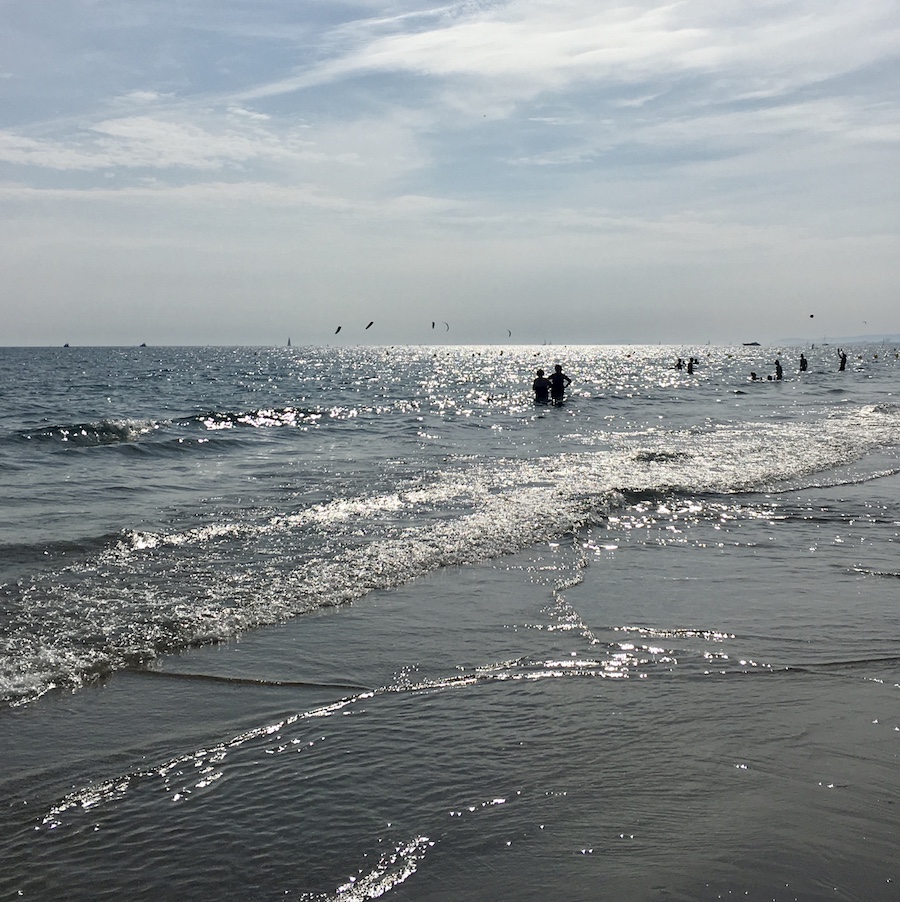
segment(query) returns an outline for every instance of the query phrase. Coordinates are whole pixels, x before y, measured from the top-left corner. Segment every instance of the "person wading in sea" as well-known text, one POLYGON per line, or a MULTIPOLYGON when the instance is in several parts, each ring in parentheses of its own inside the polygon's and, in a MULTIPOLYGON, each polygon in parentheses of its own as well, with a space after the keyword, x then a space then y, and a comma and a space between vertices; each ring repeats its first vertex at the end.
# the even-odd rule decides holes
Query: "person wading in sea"
POLYGON ((549 395, 551 384, 550 380, 545 377, 543 369, 538 369, 532 386, 534 394, 535 403, 545 404, 549 402, 549 395))
POLYGON ((551 385, 550 393, 554 404, 558 405, 562 404, 564 399, 565 387, 570 384, 572 380, 563 372, 561 364, 555 364, 554 373, 548 378, 551 385))

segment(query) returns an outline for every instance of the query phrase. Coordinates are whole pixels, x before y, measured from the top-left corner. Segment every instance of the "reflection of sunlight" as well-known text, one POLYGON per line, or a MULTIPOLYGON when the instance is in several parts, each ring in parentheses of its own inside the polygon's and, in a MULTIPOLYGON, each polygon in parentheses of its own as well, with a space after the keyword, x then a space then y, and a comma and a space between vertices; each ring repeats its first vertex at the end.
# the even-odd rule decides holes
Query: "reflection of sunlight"
POLYGON ((420 863, 428 851, 435 843, 426 836, 418 836, 407 842, 403 842, 381 855, 377 864, 373 869, 365 873, 360 869, 357 876, 351 876, 347 882, 338 888, 333 898, 346 902, 362 902, 380 897, 402 883, 415 873, 420 863))
MULTIPOLYGON (((532 627, 542 633, 577 631, 593 651, 588 657, 574 651, 536 659, 522 658, 492 662, 446 676, 432 677, 417 674, 417 668, 406 668, 397 673, 393 683, 377 689, 364 691, 247 731, 219 743, 144 769, 74 790, 51 807, 41 823, 48 830, 76 820, 80 813, 121 801, 135 791, 156 784, 165 798, 174 803, 190 802, 191 798, 213 789, 231 769, 243 767, 242 761, 233 758, 241 750, 252 757, 298 753, 308 754, 325 739, 315 722, 357 709, 361 703, 388 696, 426 697, 436 692, 463 690, 513 682, 527 683, 550 679, 646 679, 652 674, 673 672, 683 658, 695 653, 699 663, 732 662, 724 650, 680 651, 658 640, 696 639, 720 645, 735 638, 734 634, 713 630, 619 626, 608 630, 620 636, 609 643, 599 639, 560 595, 548 610, 554 622, 532 627)), ((411 863, 412 870, 420 858, 429 842, 421 837, 408 846, 408 856, 398 847, 389 857, 391 866, 411 863)), ((744 670, 772 671, 772 666, 744 657, 734 663, 744 670)), ((394 880, 380 865, 363 880, 394 880)), ((490 805, 502 804, 503 799, 492 799, 490 805)), ((699 673, 725 673, 706 669, 699 673)), ((357 879, 348 885, 362 885, 357 879)))

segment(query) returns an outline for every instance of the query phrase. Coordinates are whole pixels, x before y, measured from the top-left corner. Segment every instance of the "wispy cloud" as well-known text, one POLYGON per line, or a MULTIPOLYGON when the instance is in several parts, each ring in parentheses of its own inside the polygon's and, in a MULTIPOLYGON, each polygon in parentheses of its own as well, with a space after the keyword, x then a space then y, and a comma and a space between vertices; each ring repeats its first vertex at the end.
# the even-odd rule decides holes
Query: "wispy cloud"
POLYGON ((391 24, 409 26, 384 34, 385 20, 367 20, 339 30, 345 46, 328 61, 303 69, 293 76, 251 89, 248 96, 271 96, 361 74, 405 72, 435 78, 482 79, 486 89, 511 92, 517 99, 563 89, 578 83, 628 84, 662 76, 729 75, 787 87, 827 78, 896 54, 897 23, 895 6, 886 0, 877 0, 863 9, 858 4, 840 0, 825 8, 813 3, 680 2, 674 3, 599 4, 588 0, 527 0, 472 8, 467 4, 444 10, 442 17, 391 20, 391 24))

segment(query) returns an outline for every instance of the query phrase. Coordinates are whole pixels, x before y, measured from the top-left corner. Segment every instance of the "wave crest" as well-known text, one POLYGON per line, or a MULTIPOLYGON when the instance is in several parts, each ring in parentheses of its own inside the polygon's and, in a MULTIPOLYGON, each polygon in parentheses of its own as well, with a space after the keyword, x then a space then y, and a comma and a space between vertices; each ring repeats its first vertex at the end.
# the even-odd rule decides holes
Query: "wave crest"
POLYGON ((43 426, 35 429, 22 430, 17 433, 19 440, 85 446, 109 445, 132 442, 167 425, 167 421, 147 420, 127 418, 123 419, 104 419, 97 422, 43 426))

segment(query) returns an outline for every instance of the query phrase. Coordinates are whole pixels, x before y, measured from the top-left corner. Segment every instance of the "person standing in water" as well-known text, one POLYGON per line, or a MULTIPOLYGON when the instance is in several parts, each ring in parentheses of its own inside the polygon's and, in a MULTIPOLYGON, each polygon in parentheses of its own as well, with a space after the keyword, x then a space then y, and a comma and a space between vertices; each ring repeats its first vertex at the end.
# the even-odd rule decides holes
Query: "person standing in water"
POLYGON ((840 372, 844 372, 846 368, 847 356, 843 349, 838 349, 840 359, 839 370, 840 372))
POLYGON ((775 372, 775 380, 783 380, 783 369, 779 359, 774 360, 775 372))
POLYGON ((550 380, 545 377, 543 369, 538 369, 532 386, 534 394, 535 403, 540 403, 545 404, 549 402, 549 396, 551 385, 550 380))
POLYGON ((800 373, 806 372, 808 367, 808 362, 803 353, 801 352, 800 356, 799 369, 800 373))
POLYGON ((562 404, 564 399, 565 387, 570 384, 572 380, 563 372, 561 364, 556 364, 554 368, 554 373, 550 375, 549 379, 550 385, 550 392, 554 405, 558 405, 562 404))

